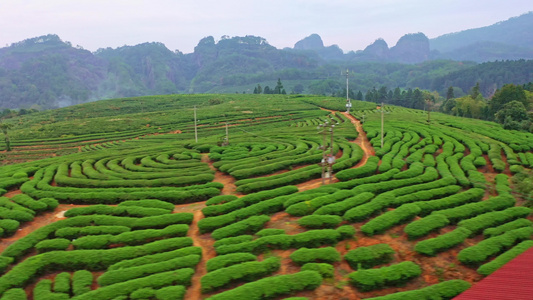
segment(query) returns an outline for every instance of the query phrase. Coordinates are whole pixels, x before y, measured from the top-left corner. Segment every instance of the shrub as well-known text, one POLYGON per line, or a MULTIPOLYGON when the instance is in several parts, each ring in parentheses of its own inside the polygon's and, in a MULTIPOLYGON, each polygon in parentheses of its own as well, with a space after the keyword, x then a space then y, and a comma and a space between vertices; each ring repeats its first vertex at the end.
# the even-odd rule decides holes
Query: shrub
POLYGON ((246 234, 252 234, 258 231, 263 228, 264 224, 270 220, 270 217, 265 215, 261 215, 259 216, 253 216, 246 219, 218 229, 213 231, 212 236, 215 240, 219 240, 224 238, 246 234))
POLYGON ((7 290, 0 298, 0 300, 27 300, 27 296, 25 290, 21 288, 12 288, 14 289, 7 290))
POLYGON ((313 214, 316 215, 342 215, 348 210, 352 208, 368 202, 374 197, 374 194, 369 192, 364 192, 359 194, 341 201, 333 203, 323 206, 316 210, 313 214))
POLYGON ((334 270, 335 272, 333 265, 326 263, 307 263, 302 266, 301 270, 304 271, 315 271, 319 273, 323 278, 333 278, 334 276, 334 270))
POLYGON ((259 262, 257 261, 245 262, 216 270, 208 273, 201 278, 201 289, 203 293, 216 290, 232 282, 244 280, 245 281, 252 281, 272 273, 281 267, 280 258, 272 257, 259 262))
POLYGON ((357 206, 345 212, 343 219, 352 222, 358 222, 363 221, 367 219, 378 212, 382 210, 394 201, 394 195, 390 193, 381 193, 371 201, 367 203, 357 206))
POLYGON ((310 249, 306 248, 301 248, 293 252, 289 257, 297 264, 302 265, 308 263, 320 262, 331 263, 337 262, 341 260, 341 257, 339 253, 335 248, 331 247, 325 247, 323 248, 310 249))
POLYGON ((476 188, 472 188, 468 190, 454 195, 439 199, 427 201, 419 202, 415 203, 421 208, 421 214, 425 215, 429 214, 434 211, 451 208, 472 202, 475 202, 481 200, 485 192, 485 189, 476 188))
POLYGON ((376 269, 360 270, 349 274, 350 282, 352 284, 362 291, 368 291, 382 288, 386 286, 396 285, 400 285, 415 277, 420 276, 422 272, 420 267, 416 264, 410 261, 405 261, 400 263, 389 266, 376 269))
POLYGON ((500 255, 491 261, 487 263, 480 266, 477 270, 478 273, 487 276, 491 274, 516 257, 526 251, 533 246, 533 240, 527 240, 520 243, 509 250, 500 255))
POLYGON ((33 199, 29 196, 24 194, 20 194, 13 196, 11 199, 12 201, 29 209, 36 212, 40 212, 44 211, 48 209, 48 206, 44 203, 33 199))
POLYGON ((234 200, 238 199, 238 197, 234 195, 219 195, 214 197, 213 197, 206 201, 206 205, 208 206, 222 204, 230 202, 234 200))
POLYGON ((131 293, 129 299, 136 300, 138 299, 143 300, 153 298, 155 295, 155 290, 151 288, 141 288, 131 293))
POLYGON ((487 228, 499 225, 519 218, 527 217, 531 212, 530 208, 524 207, 513 207, 500 211, 488 212, 477 216, 470 219, 459 221, 458 226, 467 228, 475 235, 487 228))
POLYGON ((248 253, 230 253, 232 254, 220 255, 215 257, 207 261, 206 266, 207 272, 213 271, 233 265, 249 261, 254 261, 258 259, 255 255, 248 253))
POLYGON ((88 292, 91 291, 91 287, 93 282, 93 277, 92 273, 86 270, 79 270, 75 272, 74 273, 72 277, 72 291, 74 296, 77 296, 88 292))
POLYGON ((363 269, 371 268, 377 265, 387 263, 391 261, 393 257, 394 251, 388 244, 377 244, 372 246, 364 247, 358 247, 357 249, 351 250, 345 254, 344 258, 348 263, 352 269, 356 270, 360 268, 365 268, 363 269))
POLYGON ((361 231, 367 235, 371 236, 377 233, 382 233, 386 230, 396 225, 410 220, 414 218, 421 210, 416 204, 411 203, 409 204, 405 204, 401 206, 396 209, 389 211, 371 220, 362 226, 361 227, 361 231))
POLYGON ((533 225, 533 222, 527 219, 521 218, 504 224, 497 227, 488 228, 483 231, 483 234, 486 238, 495 236, 500 235, 508 231, 519 228, 525 227, 529 227, 533 225))
POLYGON ((440 235, 435 238, 433 238, 421 241, 416 244, 414 249, 419 253, 431 256, 433 256, 440 252, 444 251, 457 245, 463 242, 466 238, 473 233, 469 230, 463 227, 459 227, 454 230, 445 234, 440 235))
POLYGON ((347 169, 337 172, 336 177, 341 181, 345 181, 357 178, 365 177, 371 175, 375 173, 378 167, 379 157, 375 156, 368 157, 367 163, 363 166, 358 168, 347 169))
POLYGON ((240 244, 238 243, 250 242, 253 240, 253 236, 249 235, 242 235, 240 236, 225 238, 217 241, 212 245, 216 248, 223 245, 240 244))
POLYGON ((108 271, 103 274, 97 279, 100 286, 109 286, 117 283, 124 282, 134 279, 158 273, 185 268, 192 268, 196 266, 200 260, 200 255, 187 255, 189 256, 179 257, 159 262, 146 264, 138 266, 135 266, 108 271))
POLYGON ((181 285, 176 285, 174 286, 168 286, 157 290, 155 294, 157 300, 183 300, 185 296, 186 292, 186 290, 185 286, 181 285))
POLYGON ((185 268, 177 270, 155 274, 103 287, 83 294, 77 297, 77 300, 112 299, 121 296, 127 296, 134 291, 139 289, 148 287, 155 288, 159 288, 171 285, 189 285, 193 274, 194 274, 194 270, 189 268, 185 268))
POLYGON ((354 192, 350 190, 340 190, 332 194, 321 196, 308 201, 297 203, 290 206, 286 209, 286 212, 294 216, 301 216, 308 215, 312 213, 319 208, 325 205, 337 202, 352 196, 354 196, 354 192))
POLYGON ((161 253, 153 254, 135 258, 123 260, 108 267, 108 271, 116 270, 124 268, 129 268, 149 264, 157 263, 180 257, 188 256, 193 255, 202 255, 202 249, 199 247, 185 247, 178 249, 169 251, 161 253))
POLYGON ((59 238, 58 239, 54 239, 44 240, 36 244, 35 249, 40 253, 57 250, 66 250, 70 245, 70 240, 59 238))
POLYGON ((67 227, 58 229, 55 233, 55 236, 68 239, 74 239, 82 236, 91 235, 102 235, 106 234, 115 235, 132 230, 128 227, 124 226, 86 226, 84 227, 67 227))
POLYGON ((4 233, 4 236, 8 236, 11 235, 16 232, 20 225, 20 222, 19 222, 15 220, 7 219, 4 219, 0 220, 0 228, 3 229, 4 233))
POLYGON ((501 252, 513 246, 517 243, 521 241, 530 239, 533 232, 533 227, 524 227, 509 231, 501 235, 500 235, 486 239, 473 246, 464 249, 460 251, 457 257, 461 263, 469 265, 476 265, 501 252))
POLYGON ((257 232, 256 235, 260 237, 275 235, 286 234, 285 230, 284 229, 266 228, 257 232))
POLYGON ((63 272, 59 274, 54 278, 53 292, 61 293, 70 294, 71 284, 71 274, 67 272, 63 272))
POLYGON ((465 291, 471 287, 471 285, 469 282, 462 280, 450 280, 419 289, 415 290, 394 293, 384 296, 369 298, 365 299, 372 300, 402 300, 406 299, 429 300, 446 300, 451 299, 465 291))
POLYGON ((174 210, 175 206, 171 203, 168 202, 155 199, 145 199, 141 200, 130 200, 122 202, 118 204, 118 207, 130 206, 134 206, 150 208, 155 208, 162 209, 170 211, 174 210))
POLYGON ((302 217, 298 220, 298 224, 303 227, 315 229, 326 228, 333 228, 338 226, 342 222, 342 218, 340 216, 332 215, 311 215, 302 217))
POLYGON ((414 221, 410 223, 404 228, 404 232, 408 235, 409 239, 416 239, 424 236, 445 226, 451 222, 443 215, 437 214, 432 214, 421 219, 414 221))
POLYGON ((313 290, 322 284, 322 277, 318 272, 312 271, 302 271, 297 273, 285 275, 280 275, 261 279, 254 282, 244 284, 238 287, 215 295, 208 298, 210 300, 231 300, 240 299, 259 300, 272 298, 305 290, 313 290))
POLYGON ((449 219, 451 223, 455 223, 461 220, 471 218, 480 214, 492 211, 499 210, 514 206, 516 200, 510 195, 500 195, 481 202, 471 203, 456 207, 438 211, 433 212, 433 214, 441 214, 445 216, 449 219))

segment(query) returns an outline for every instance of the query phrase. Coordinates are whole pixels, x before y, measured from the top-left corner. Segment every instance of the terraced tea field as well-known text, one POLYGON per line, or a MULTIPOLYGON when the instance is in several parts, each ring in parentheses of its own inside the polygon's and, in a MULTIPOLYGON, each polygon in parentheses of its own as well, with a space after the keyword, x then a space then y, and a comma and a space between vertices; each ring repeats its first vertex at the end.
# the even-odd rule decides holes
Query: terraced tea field
POLYGON ((386 107, 382 147, 380 111, 371 103, 353 101, 352 115, 342 112, 344 101, 337 98, 252 95, 171 95, 94 102, 10 120, 15 126, 10 133, 14 152, 2 152, 4 166, 0 167, 0 299, 401 299, 451 299, 533 245, 530 199, 514 191, 510 176, 533 167, 533 134, 504 130, 495 123, 459 118, 433 113, 429 123, 425 112, 395 107, 386 107), (335 158, 332 177, 322 181, 321 158, 330 152, 335 158))

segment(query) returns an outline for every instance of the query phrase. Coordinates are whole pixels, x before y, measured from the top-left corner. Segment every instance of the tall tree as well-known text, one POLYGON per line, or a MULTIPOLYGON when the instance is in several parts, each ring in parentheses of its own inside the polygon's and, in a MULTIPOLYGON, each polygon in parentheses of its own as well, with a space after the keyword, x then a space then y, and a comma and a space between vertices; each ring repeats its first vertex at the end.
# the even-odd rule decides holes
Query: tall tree
POLYGON ((472 99, 476 99, 480 94, 480 85, 478 81, 475 86, 471 89, 471 93, 470 94, 472 98, 472 99))
POLYGON ((455 98, 453 86, 450 86, 447 91, 446 100, 447 100, 455 98))
POLYGON ((279 77, 276 85, 274 89, 274 94, 282 94, 283 86, 280 79, 279 77))
POLYGON ((517 86, 513 84, 507 84, 502 87, 502 89, 496 91, 496 92, 492 98, 489 103, 489 107, 492 114, 494 114, 500 110, 507 103, 514 101, 518 101, 522 103, 527 111, 529 104, 527 98, 522 86, 519 85, 517 86))
POLYGON ((12 149, 10 145, 9 135, 8 134, 8 130, 12 128, 12 124, 4 123, 0 123, 0 129, 3 133, 5 137, 6 150, 9 151, 13 150, 12 149))

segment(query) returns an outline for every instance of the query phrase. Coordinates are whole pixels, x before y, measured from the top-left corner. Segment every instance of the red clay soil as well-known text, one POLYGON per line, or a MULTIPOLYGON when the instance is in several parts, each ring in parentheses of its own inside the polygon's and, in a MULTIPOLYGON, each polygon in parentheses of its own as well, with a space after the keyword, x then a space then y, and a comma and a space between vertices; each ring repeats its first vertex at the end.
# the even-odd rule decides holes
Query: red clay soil
POLYGON ((236 191, 235 178, 229 175, 222 172, 221 172, 213 166, 213 161, 211 161, 206 153, 204 153, 203 152, 201 161, 207 164, 208 164, 209 168, 215 171, 215 178, 212 182, 219 182, 223 184, 224 186, 221 192, 224 195, 235 195, 239 197, 243 197, 243 194, 239 193, 236 191))
POLYGON ((216 254, 213 246, 214 240, 210 238, 210 234, 201 234, 197 225, 198 221, 203 218, 203 213, 199 210, 194 213, 193 223, 191 223, 189 232, 188 236, 192 238, 194 246, 201 247, 202 249, 202 255, 201 259, 199 263, 196 267, 196 271, 191 280, 191 286, 187 290, 185 297, 185 299, 202 299, 201 286, 201 277, 207 273, 206 266, 206 262, 210 259, 216 256, 216 254))

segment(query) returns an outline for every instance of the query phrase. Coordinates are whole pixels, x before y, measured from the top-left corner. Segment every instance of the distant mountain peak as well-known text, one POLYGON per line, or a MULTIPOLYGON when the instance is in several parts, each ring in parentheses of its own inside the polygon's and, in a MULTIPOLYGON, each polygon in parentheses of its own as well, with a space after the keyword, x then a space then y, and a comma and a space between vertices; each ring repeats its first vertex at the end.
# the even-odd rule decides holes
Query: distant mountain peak
POLYGON ((323 41, 319 35, 315 33, 299 41, 294 45, 294 49, 299 50, 322 50, 324 47, 323 41))

